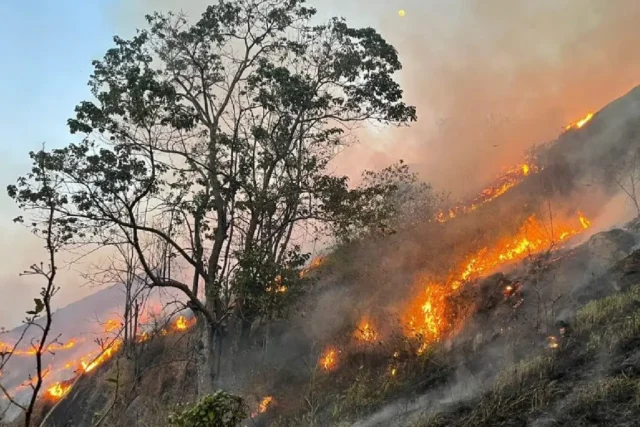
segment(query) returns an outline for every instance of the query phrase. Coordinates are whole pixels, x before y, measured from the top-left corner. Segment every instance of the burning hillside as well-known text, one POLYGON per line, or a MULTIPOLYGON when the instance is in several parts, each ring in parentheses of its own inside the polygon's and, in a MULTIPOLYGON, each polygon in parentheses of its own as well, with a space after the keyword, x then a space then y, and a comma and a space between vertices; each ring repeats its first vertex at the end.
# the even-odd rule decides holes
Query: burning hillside
POLYGON ((472 284, 474 279, 490 274, 497 269, 532 256, 542 251, 557 249, 559 245, 590 227, 590 221, 579 212, 573 222, 546 224, 533 216, 529 217, 514 236, 504 236, 494 246, 483 248, 469 257, 459 266, 453 270, 443 282, 435 282, 427 275, 417 280, 418 288, 424 288, 424 294, 420 293, 411 303, 405 313, 406 333, 422 341, 421 352, 431 343, 441 340, 446 334, 460 327, 462 319, 456 319, 452 309, 448 305, 448 299, 467 284, 472 284))

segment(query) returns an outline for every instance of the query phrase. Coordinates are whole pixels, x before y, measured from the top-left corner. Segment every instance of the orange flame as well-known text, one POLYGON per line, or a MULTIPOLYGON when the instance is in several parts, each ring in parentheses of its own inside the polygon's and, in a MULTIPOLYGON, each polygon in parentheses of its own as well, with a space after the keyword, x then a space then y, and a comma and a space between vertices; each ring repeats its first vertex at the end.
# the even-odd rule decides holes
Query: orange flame
POLYGON ((178 331, 185 331, 190 328, 195 324, 196 320, 195 318, 186 319, 185 316, 181 315, 182 316, 179 316, 174 325, 174 329, 178 331))
MULTIPOLYGON (((61 351, 71 349, 75 347, 79 343, 83 341, 79 339, 71 339, 66 343, 61 343, 55 342, 51 343, 45 348, 43 352, 50 352, 61 351)), ((13 352, 13 355, 18 356, 32 356, 37 353, 37 349, 32 347, 26 350, 21 350, 16 348, 13 352)), ((4 352, 6 353, 11 352, 14 346, 0 341, 0 352, 4 352)))
POLYGON ((372 325, 370 321, 365 317, 361 319, 361 320, 354 334, 355 338, 360 341, 367 342, 376 342, 378 334, 375 329, 372 325))
POLYGON ((575 129, 579 129, 583 127, 586 123, 590 121, 594 115, 594 113, 593 112, 589 112, 586 116, 579 120, 566 126, 565 130, 575 129))
POLYGON ((106 333, 110 333, 119 330, 121 326, 121 322, 115 319, 111 319, 106 322, 104 326, 104 330, 106 333))
POLYGON ((450 332, 457 326, 454 322, 449 304, 449 298, 455 294, 456 290, 471 279, 476 278, 489 273, 496 268, 507 263, 523 260, 530 255, 551 247, 555 243, 564 241, 578 234, 590 225, 589 220, 579 213, 580 228, 567 224, 556 225, 554 230, 550 230, 533 216, 528 218, 515 236, 503 238, 492 248, 484 248, 466 260, 457 268, 453 269, 447 280, 441 283, 431 281, 425 278, 420 279, 425 290, 419 297, 410 304, 405 315, 406 333, 410 336, 419 338, 422 344, 417 353, 423 353, 429 344, 440 340, 445 333, 450 332))
POLYGON ((591 226, 591 222, 580 212, 578 212, 579 219, 583 228, 586 229, 590 227, 591 226))
POLYGON ((528 160, 526 162, 506 169, 491 185, 483 190, 474 198, 466 203, 459 203, 449 209, 446 213, 441 210, 436 214, 435 220, 441 223, 445 222, 456 217, 460 214, 468 213, 476 210, 481 206, 494 200, 504 194, 512 188, 521 183, 524 179, 532 173, 536 173, 540 170, 537 165, 528 160))
POLYGON ((91 356, 84 357, 81 361, 82 370, 85 372, 91 372, 97 367, 101 365, 108 360, 119 350, 122 345, 122 340, 115 340, 112 344, 105 349, 94 358, 90 362, 86 362, 91 356))
POLYGON ((71 388, 71 384, 56 383, 52 386, 48 388, 46 392, 46 396, 53 400, 57 400, 63 397, 71 388))
POLYGON ((315 257, 311 262, 309 266, 305 268, 300 271, 300 278, 304 278, 304 276, 313 270, 317 268, 323 264, 325 260, 325 258, 321 257, 315 257))
POLYGON ((270 406, 275 403, 274 398, 271 396, 267 396, 265 397, 264 397, 259 405, 258 410, 259 413, 263 413, 267 411, 270 406))
POLYGON ((329 371, 334 370, 337 366, 337 351, 332 348, 328 348, 320 359, 320 364, 325 370, 329 371))

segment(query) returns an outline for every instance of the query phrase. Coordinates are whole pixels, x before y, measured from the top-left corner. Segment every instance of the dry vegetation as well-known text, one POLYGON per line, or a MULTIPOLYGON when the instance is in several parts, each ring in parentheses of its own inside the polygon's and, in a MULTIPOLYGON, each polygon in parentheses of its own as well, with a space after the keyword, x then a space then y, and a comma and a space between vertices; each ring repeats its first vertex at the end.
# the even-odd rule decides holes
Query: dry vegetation
POLYGON ((577 312, 574 330, 557 349, 508 367, 498 376, 490 390, 478 398, 424 417, 412 425, 416 427, 457 426, 499 426, 524 425, 538 420, 541 425, 564 425, 577 426, 600 425, 634 425, 640 413, 640 349, 637 345, 640 340, 640 286, 636 285, 627 291, 591 302, 577 312))

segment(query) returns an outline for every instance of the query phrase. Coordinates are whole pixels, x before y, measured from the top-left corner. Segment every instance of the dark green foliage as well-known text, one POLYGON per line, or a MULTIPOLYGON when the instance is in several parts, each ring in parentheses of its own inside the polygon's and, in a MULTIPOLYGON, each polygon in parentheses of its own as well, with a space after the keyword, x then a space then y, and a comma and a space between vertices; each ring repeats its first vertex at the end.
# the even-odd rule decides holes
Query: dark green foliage
POLYGON ((222 391, 218 391, 212 395, 207 395, 202 398, 196 403, 183 409, 181 407, 169 416, 169 422, 173 425, 181 427, 236 427, 241 421, 247 417, 246 408, 242 398, 222 391))

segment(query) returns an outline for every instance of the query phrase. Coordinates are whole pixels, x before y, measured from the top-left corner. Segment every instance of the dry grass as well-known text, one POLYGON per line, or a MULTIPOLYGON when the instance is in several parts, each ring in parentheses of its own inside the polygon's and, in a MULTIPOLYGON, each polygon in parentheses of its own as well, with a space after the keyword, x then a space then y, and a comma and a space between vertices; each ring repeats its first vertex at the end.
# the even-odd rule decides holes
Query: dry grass
MULTIPOLYGON (((479 426, 507 426, 526 425, 541 416, 549 417, 559 425, 577 426, 600 425, 635 425, 633 420, 640 419, 640 374, 619 375, 621 362, 639 365, 640 317, 640 286, 635 286, 628 291, 586 304, 577 314, 574 329, 575 333, 568 343, 552 353, 531 358, 505 368, 496 378, 490 390, 472 401, 456 405, 438 413, 428 414, 413 423, 411 427, 479 426)), ((633 372, 640 373, 640 366, 634 366, 633 372)))

